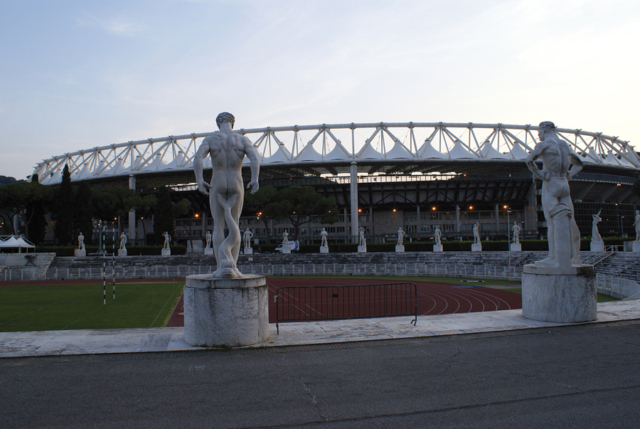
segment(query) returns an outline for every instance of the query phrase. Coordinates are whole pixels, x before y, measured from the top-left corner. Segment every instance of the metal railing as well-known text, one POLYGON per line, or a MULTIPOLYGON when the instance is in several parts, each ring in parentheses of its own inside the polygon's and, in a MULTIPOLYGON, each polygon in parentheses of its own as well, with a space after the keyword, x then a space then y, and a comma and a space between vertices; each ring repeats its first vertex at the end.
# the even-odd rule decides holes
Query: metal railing
POLYGON ((625 278, 617 277, 606 274, 596 273, 596 285, 598 293, 625 300, 640 299, 640 286, 637 282, 625 278))
MULTIPOLYGON (((272 264, 266 265, 260 264, 238 265, 239 270, 243 273, 275 276, 306 275, 410 276, 423 277, 455 277, 510 280, 519 281, 521 277, 522 267, 453 264, 413 263, 387 264, 366 264, 272 264)), ((50 268, 45 271, 38 268, 22 268, 5 268, 0 274, 0 281, 59 280, 81 280, 102 279, 103 267, 75 268, 50 268)), ((210 265, 168 265, 170 266, 124 267, 115 266, 115 277, 122 279, 147 279, 178 278, 196 274, 206 274, 214 272, 217 267, 210 265)), ((103 272, 109 278, 113 275, 113 268, 108 265, 103 272)))
POLYGON ((417 287, 415 283, 394 283, 387 284, 352 285, 336 286, 293 286, 277 288, 274 299, 276 304, 276 328, 279 336, 279 323, 286 321, 336 320, 414 315, 411 323, 416 324, 418 312, 417 299, 417 287))

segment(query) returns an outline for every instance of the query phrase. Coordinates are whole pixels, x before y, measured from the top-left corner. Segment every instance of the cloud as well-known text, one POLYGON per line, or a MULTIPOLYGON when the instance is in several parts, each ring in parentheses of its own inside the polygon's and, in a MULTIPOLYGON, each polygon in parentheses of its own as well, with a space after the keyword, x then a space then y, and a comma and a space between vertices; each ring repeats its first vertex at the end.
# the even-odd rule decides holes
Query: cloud
POLYGON ((144 25, 127 17, 117 17, 99 18, 91 14, 84 12, 76 18, 77 23, 82 26, 98 28, 111 35, 122 37, 131 37, 144 31, 145 27, 144 25))

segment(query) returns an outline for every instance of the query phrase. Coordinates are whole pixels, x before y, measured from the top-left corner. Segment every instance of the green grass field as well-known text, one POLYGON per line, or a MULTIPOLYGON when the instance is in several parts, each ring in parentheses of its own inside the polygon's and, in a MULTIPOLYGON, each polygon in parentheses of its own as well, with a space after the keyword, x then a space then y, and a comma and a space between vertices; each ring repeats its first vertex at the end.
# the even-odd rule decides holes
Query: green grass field
POLYGON ((184 282, 168 282, 164 283, 128 283, 116 284, 116 300, 112 299, 112 286, 107 284, 107 304, 103 305, 103 286, 99 284, 72 284, 60 285, 56 284, 0 287, 0 332, 83 329, 144 328, 165 326, 171 312, 182 293, 184 282))

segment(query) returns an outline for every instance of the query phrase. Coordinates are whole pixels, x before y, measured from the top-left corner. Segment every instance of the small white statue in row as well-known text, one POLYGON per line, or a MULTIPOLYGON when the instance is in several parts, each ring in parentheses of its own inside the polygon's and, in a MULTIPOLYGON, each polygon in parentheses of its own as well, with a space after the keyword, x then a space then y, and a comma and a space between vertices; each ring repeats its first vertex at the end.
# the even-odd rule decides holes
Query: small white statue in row
POLYGON ((521 229, 521 227, 516 223, 518 222, 514 221, 512 229, 513 235, 513 241, 510 245, 510 251, 521 251, 522 249, 519 240, 521 229))
POLYGON ((515 220, 512 228, 513 234, 513 243, 516 244, 520 244, 519 241, 520 234, 521 230, 521 228, 517 223, 515 220))
POLYGON ((127 256, 127 248, 126 250, 127 237, 125 233, 121 231, 120 240, 120 244, 118 252, 118 256, 122 257, 127 256))
POLYGON ((474 242, 472 245, 472 251, 482 251, 481 236, 480 238, 479 229, 479 224, 480 223, 476 222, 473 227, 473 230, 474 242))
POLYGON ((600 234, 598 228, 597 224, 602 221, 600 216, 601 210, 596 214, 592 214, 592 233, 590 245, 590 251, 595 252, 604 252, 604 243, 600 234))
POLYGON ((161 235, 165 238, 162 251, 162 256, 171 256, 170 243, 172 239, 168 231, 166 231, 161 235))
POLYGON ((211 231, 207 231, 205 235, 205 242, 204 255, 213 255, 214 251, 212 247, 212 235, 211 231))
POLYGON ((284 230, 283 234, 282 249, 282 253, 291 253, 291 250, 289 244, 288 236, 288 232, 284 230))
POLYGON ((359 235, 359 239, 358 252, 361 253, 365 253, 366 251, 366 243, 365 232, 365 228, 361 227, 358 229, 359 235))
POLYGON ((253 250, 251 246, 251 240, 254 234, 252 233, 250 229, 247 228, 244 232, 243 234, 244 250, 243 249, 244 254, 253 254, 253 250))
POLYGON ((80 257, 85 257, 86 255, 86 251, 84 241, 84 237, 81 231, 78 237, 78 249, 75 249, 74 254, 75 252, 75 256, 80 257))
POLYGON ((404 252, 403 237, 404 239, 405 232, 401 229, 403 228, 398 228, 397 235, 398 235, 397 244, 395 250, 396 252, 400 253, 404 252))
POLYGON ((441 243, 441 235, 442 235, 441 231, 437 226, 434 232, 435 243, 433 247, 433 251, 436 252, 441 252, 443 251, 443 247, 441 243))
POLYGON ((636 211, 635 221, 633 225, 635 228, 636 238, 635 242, 640 242, 640 211, 636 211))
POLYGON ((329 253, 328 243, 327 239, 328 235, 327 231, 323 228, 320 235, 321 235, 321 240, 320 253, 329 253))

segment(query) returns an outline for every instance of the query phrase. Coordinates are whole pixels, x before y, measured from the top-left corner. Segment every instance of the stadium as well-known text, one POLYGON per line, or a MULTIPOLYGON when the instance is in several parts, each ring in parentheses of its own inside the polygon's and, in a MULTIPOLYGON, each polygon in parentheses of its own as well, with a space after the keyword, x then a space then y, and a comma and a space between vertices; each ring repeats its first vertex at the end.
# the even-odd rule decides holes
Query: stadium
MULTIPOLYGON (((505 239, 513 222, 519 223, 525 238, 545 238, 546 226, 539 199, 540 183, 533 181, 524 161, 537 142, 537 126, 528 125, 422 122, 391 123, 381 122, 273 127, 235 130, 251 140, 259 153, 261 186, 272 185, 278 188, 294 185, 313 186, 321 195, 335 197, 341 212, 338 222, 328 225, 311 222, 301 229, 297 239, 303 243, 319 242, 321 228, 327 228, 331 242, 351 242, 359 227, 365 227, 368 242, 394 242, 399 227, 406 231, 405 241, 430 241, 437 226, 445 239, 454 240, 472 237, 472 225, 479 222, 482 238, 505 239)), ((72 182, 88 181, 93 186, 128 186, 141 192, 153 192, 158 186, 171 186, 176 198, 188 198, 192 204, 192 216, 176 221, 176 240, 200 240, 212 227, 207 198, 196 190, 193 166, 195 153, 203 139, 212 132, 140 140, 87 149, 52 157, 38 164, 34 170, 42 184, 53 185, 60 183, 64 166, 69 165, 72 182)), ((599 228, 602 235, 624 236, 633 231, 634 215, 639 198, 630 191, 640 172, 640 158, 627 141, 601 133, 558 127, 558 133, 583 160, 584 168, 570 183, 576 218, 582 236, 590 236, 592 215, 602 209, 599 228)), ((292 232, 291 224, 271 219, 267 226, 253 213, 243 213, 241 229, 250 228, 261 243, 268 237, 276 239, 285 231, 292 232)), ((152 228, 152 220, 140 218, 132 211, 127 219, 117 220, 117 228, 127 231, 131 242, 141 243, 144 239, 142 221, 148 233, 152 228)), ((211 178, 211 162, 205 160, 205 179, 211 178)), ((244 159, 243 177, 249 181, 248 159, 244 159)))

